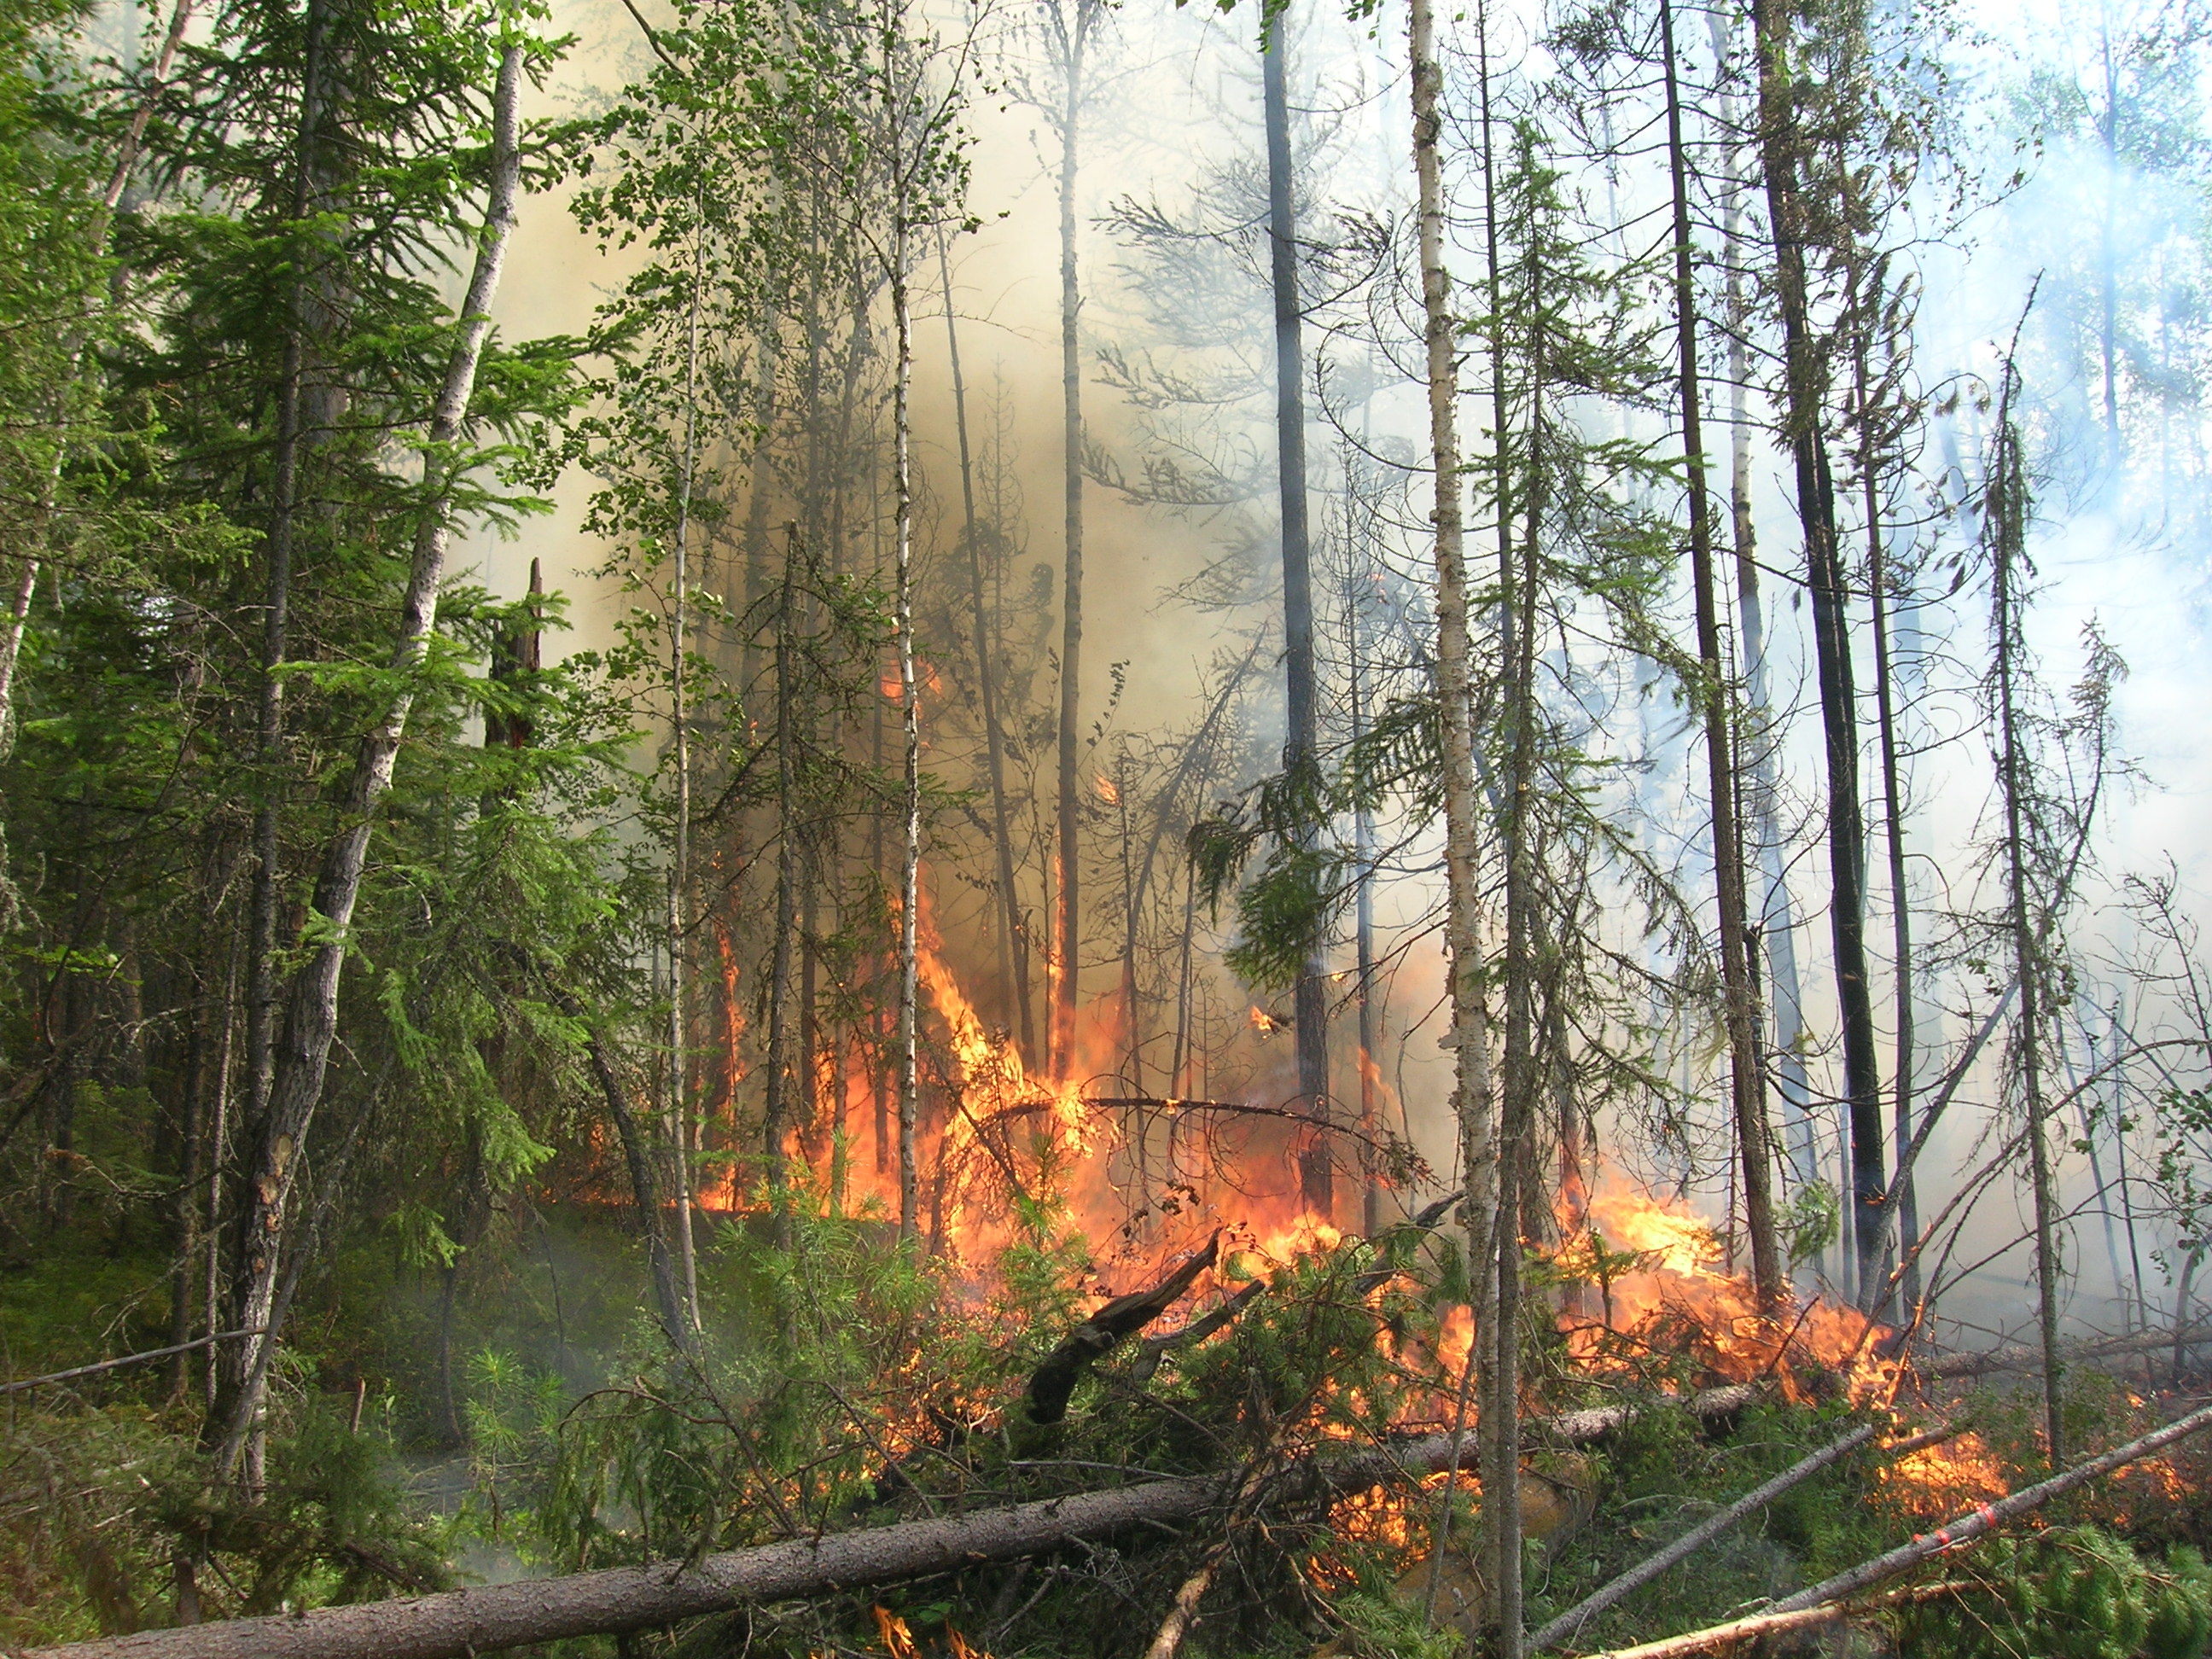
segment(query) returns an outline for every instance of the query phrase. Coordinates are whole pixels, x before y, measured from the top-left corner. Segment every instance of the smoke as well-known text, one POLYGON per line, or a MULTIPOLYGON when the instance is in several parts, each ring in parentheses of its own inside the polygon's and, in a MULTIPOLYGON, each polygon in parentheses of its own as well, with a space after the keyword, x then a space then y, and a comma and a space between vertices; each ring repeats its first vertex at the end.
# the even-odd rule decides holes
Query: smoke
MULTIPOLYGON (((1958 168, 1930 168, 1899 255, 1918 281, 1916 379, 1932 414, 1900 510, 1917 597, 1899 618, 1913 881, 1933 948, 1945 915, 1988 910, 1996 889, 1984 860, 1995 777, 1974 699, 1986 652, 1986 604, 1972 568, 1987 390, 2039 276, 2039 304, 2021 337, 2040 488, 2030 633, 2044 682, 2063 692, 2080 674, 2093 622, 2130 662, 2115 707, 2122 745, 2142 763, 2142 782, 2114 787, 2074 921, 2083 1007, 2109 1008, 2136 936, 2119 907, 2122 875, 2173 860, 2188 912, 2206 915, 2212 757, 2203 599, 2204 435, 2193 366, 2202 350, 2199 175, 2100 156, 2094 123, 2099 43, 2055 9, 1984 5, 1944 52, 1946 128, 1958 168), (2108 444, 2094 362, 2095 260, 2081 230, 2106 215, 2140 336, 2126 370, 2124 444, 2108 444), (1974 210, 1959 214, 1942 192, 1961 179, 1974 210)), ((1253 665, 1214 732, 1206 794, 1227 794, 1271 766, 1282 724, 1265 363, 1264 232, 1251 207, 1260 133, 1253 16, 1145 1, 1113 14, 1084 134, 1079 202, 1087 441, 1094 471, 1142 482, 1148 458, 1231 488, 1173 508, 1091 479, 1086 483, 1085 785, 1158 784, 1243 657, 1253 665), (1183 240, 1136 235, 1132 210, 1157 207, 1183 240), (1149 397, 1173 379, 1204 403, 1149 397)), ((1420 422, 1401 251, 1409 189, 1399 19, 1386 9, 1371 29, 1312 8, 1291 31, 1312 258, 1316 522, 1352 523, 1354 456, 1367 456, 1368 529, 1330 537, 1325 622, 1332 732, 1343 739, 1349 592, 1380 586, 1370 645, 1382 676, 1417 674, 1425 630, 1420 422), (1354 273, 1363 226, 1379 236, 1373 270, 1354 273)), ((951 239, 948 297, 931 247, 917 270, 915 409, 924 586, 938 593, 924 653, 954 665, 963 509, 944 310, 957 317, 971 431, 1007 539, 1010 583, 1048 623, 1058 599, 1061 507, 1056 138, 1022 89, 1042 76, 1029 12, 1008 6, 981 20, 1010 69, 970 106, 975 228, 951 239)), ((1820 772, 1790 491, 1777 447, 1764 429, 1753 443, 1796 947, 1808 1026, 1814 1157, 1838 1181, 1835 1019, 1822 905, 1826 855, 1813 842, 1820 772)), ((1375 895, 1385 1032, 1372 1073, 1442 1181, 1451 1169, 1433 845, 1394 846, 1375 895)), ((1700 894, 1709 888, 1687 724, 1670 690, 1650 676, 1607 687, 1593 735, 1632 771, 1607 801, 1641 817, 1640 844, 1700 894)), ((1160 1038, 1175 992, 1173 951, 1148 938, 1139 972, 1154 1039, 1138 1060, 1164 1092, 1289 1094, 1289 1043, 1253 1032, 1245 994, 1217 965, 1231 938, 1198 907, 1194 1020, 1212 1059, 1173 1078, 1160 1038)), ((560 189, 531 198, 498 310, 507 334, 580 333, 624 271, 576 229, 560 189)), ((1656 1147, 1633 1116, 1601 1128, 1613 1157, 1668 1172, 1716 1212, 1728 1200, 1721 1070, 1710 1043, 1682 1032, 1665 1051, 1680 1143, 1656 1147)), ((553 515, 472 551, 493 588, 519 593, 534 559, 573 600, 569 651, 608 644, 618 600, 594 574, 611 552, 579 528, 589 478, 570 476, 553 515)), ((1012 1028, 1014 1000, 996 969, 984 843, 969 826, 933 852, 932 894, 948 951, 996 1024, 1012 1028)), ((648 61, 640 27, 623 6, 578 0, 558 9, 579 43, 538 113, 590 109, 648 61)), ((2003 1093, 2000 1043, 1975 1067, 1919 1170, 1924 1218, 1972 1168, 2003 1093)), ((1113 810, 1096 790, 1085 997, 1102 1005, 1119 994, 1123 857, 1113 810)), ((1626 253, 1664 187, 1651 156, 1567 162, 1577 200, 1626 253)), ((1927 976, 1917 1079, 1930 1088, 1992 1001, 1988 976, 1956 960, 1927 976)), ((932 767, 976 787, 981 741, 954 690, 923 710, 932 767)), ((1522 5, 1491 20, 1516 97, 1549 73, 1539 10, 1522 5)), ((1455 123, 1453 260, 1472 274, 1480 247, 1474 132, 1455 123)), ((1957 1316, 2008 1325, 2027 1255, 2016 1249, 1970 1277, 1957 1316)), ((2082 1276, 2076 1311, 2094 1323, 2123 1276, 2086 1218, 2068 1255, 2082 1276)), ((1185 895, 1174 832, 1152 854, 1148 927, 1173 929, 1185 895)), ((1359 1097, 1349 975, 1337 981, 1337 1095, 1359 1097)), ((1624 893, 1611 934, 1659 971, 1677 963, 1642 932, 1624 893)), ((1042 845, 1037 820, 1025 827, 1023 906, 1042 923, 1042 845)), ((1021 780, 1049 794, 1048 746, 1020 733, 1021 780)), ((1027 670, 1049 695, 1052 635, 1041 627, 1027 670)), ((2068 1201, 2092 1201, 2089 1159, 2068 1159, 2068 1201)), ((1991 1250, 2016 1230, 2009 1208, 1973 1225, 1991 1250)), ((1657 436, 1656 416, 1609 412, 1623 435, 1657 436)), ((1472 107, 1465 52, 1450 68, 1455 106, 1472 107)), ((2088 1065, 2077 1014, 2069 1064, 2088 1065)))

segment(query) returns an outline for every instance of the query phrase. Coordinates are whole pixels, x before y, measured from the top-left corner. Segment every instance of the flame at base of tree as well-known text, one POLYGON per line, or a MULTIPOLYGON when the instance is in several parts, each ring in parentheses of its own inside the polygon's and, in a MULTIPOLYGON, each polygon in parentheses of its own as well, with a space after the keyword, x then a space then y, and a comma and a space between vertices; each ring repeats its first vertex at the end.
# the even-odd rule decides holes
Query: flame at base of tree
MULTIPOLYGON (((1011 1035, 992 1029, 966 991, 931 916, 924 911, 919 963, 927 1036, 920 1157, 926 1238, 964 1282, 982 1289, 1006 1249, 1053 1225, 1084 1244, 1093 1283, 1087 1305, 1139 1283, 1210 1232, 1221 1234, 1219 1261, 1193 1288, 1200 1302, 1346 1242, 1334 1219, 1310 1214, 1301 1201, 1296 1155, 1305 1125, 1257 1115, 1229 1156, 1219 1128, 1188 1121, 1222 1103, 1102 1101, 1087 1079, 1113 1075, 1127 1043, 1118 997, 1097 999, 1079 1026, 1076 1051, 1055 1076, 1033 1073, 1011 1035)), ((1684 1391, 1731 1382, 1767 1383, 1792 1401, 1842 1395, 1861 1407, 1890 1408, 1908 1376, 1885 1352, 1887 1330, 1855 1309, 1812 1296, 1763 1315, 1748 1273, 1733 1271, 1728 1240, 1686 1203, 1654 1195, 1614 1169, 1589 1169, 1563 1166, 1555 1209, 1559 1240, 1537 1252, 1534 1265, 1556 1311, 1558 1338, 1574 1373, 1684 1391)), ((890 1121, 889 1054, 859 1054, 817 1073, 813 1126, 793 1137, 822 1191, 852 1214, 896 1211, 896 1146, 878 1142, 878 1123, 890 1121)), ((1976 1436, 1904 1455, 1881 1476, 1883 1495, 1905 1515, 1933 1514, 2002 1488, 1997 1461, 1976 1436)), ((1409 1389, 1398 1419, 1405 1428, 1476 1425, 1459 1404, 1474 1336, 1468 1310, 1457 1304, 1395 1358, 1427 1384, 1409 1389)), ((1346 1538, 1395 1546, 1421 1530, 1418 1496, 1376 1490, 1340 1499, 1333 1518, 1346 1538)), ((890 1437, 900 1448, 933 1431, 920 1418, 890 1437)), ((1394 1352, 1400 1339, 1381 1328, 1376 1341, 1394 1352)), ((1255 1008, 1255 1030, 1273 1024, 1255 1008)))

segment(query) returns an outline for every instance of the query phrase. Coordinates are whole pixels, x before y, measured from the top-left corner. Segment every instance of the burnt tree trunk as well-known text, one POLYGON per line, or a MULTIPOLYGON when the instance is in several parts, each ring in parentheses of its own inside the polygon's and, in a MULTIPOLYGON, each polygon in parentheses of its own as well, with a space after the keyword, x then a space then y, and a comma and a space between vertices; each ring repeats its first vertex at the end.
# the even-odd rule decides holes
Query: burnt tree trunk
POLYGON ((1810 328, 1805 253, 1808 216, 1799 182, 1804 142, 1790 76, 1790 24, 1779 0, 1753 0, 1752 11, 1759 64, 1758 135, 1775 258, 1775 286, 1784 334, 1784 434, 1791 454, 1806 556, 1826 766, 1831 933, 1842 1030, 1851 1159, 1851 1231, 1861 1289, 1882 1284, 1885 1131, 1865 939, 1865 828, 1859 787, 1856 718, 1849 623, 1834 514, 1834 487, 1827 449, 1822 351, 1810 328))
MULTIPOLYGON (((1303 389, 1303 316, 1285 41, 1288 16, 1284 9, 1269 21, 1261 50, 1275 367, 1286 708, 1283 768, 1311 811, 1319 797, 1318 717, 1303 389)), ((1309 940, 1295 990, 1294 1018, 1300 1100, 1317 1124, 1327 1124, 1329 1113, 1326 980, 1320 939, 1309 940)), ((1311 1213, 1328 1218, 1334 1210, 1332 1150, 1326 1133, 1316 1134, 1300 1157, 1301 1200, 1311 1213)), ((1302 822, 1298 834, 1309 842, 1318 834, 1319 825, 1302 822)))

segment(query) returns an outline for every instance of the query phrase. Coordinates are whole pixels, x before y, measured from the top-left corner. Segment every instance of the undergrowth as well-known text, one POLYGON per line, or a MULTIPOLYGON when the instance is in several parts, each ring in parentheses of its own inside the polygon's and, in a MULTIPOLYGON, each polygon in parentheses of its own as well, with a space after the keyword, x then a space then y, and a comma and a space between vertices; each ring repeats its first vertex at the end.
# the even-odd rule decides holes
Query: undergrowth
MULTIPOLYGON (((692 1353, 671 1354, 642 1310, 607 1288, 636 1268, 617 1232, 573 1217, 537 1217, 538 1246, 464 1299, 451 1332, 460 1444, 450 1445, 437 1401, 435 1282, 377 1261, 366 1246, 342 1254, 305 1300, 275 1396, 270 1486, 255 1503, 209 1478, 197 1448, 199 1372, 173 1397, 160 1366, 12 1399, 0 1435, 0 1644, 28 1644, 173 1623, 193 1601, 210 1618, 376 1597, 497 1573, 550 1573, 665 1559, 1171 1474, 1252 1475, 1268 1496, 1265 1522, 1237 1525, 1185 1653, 1194 1659, 1448 1659, 1462 1637, 1420 1616, 1437 1499, 1378 1491, 1332 1507, 1301 1484, 1301 1460, 1448 1422, 1451 1392, 1435 1353, 1460 1285, 1449 1249, 1411 1231, 1273 1263, 1243 1249, 1223 1260, 1214 1299, 1261 1277, 1268 1285, 1212 1341, 1153 1354, 1128 1340, 1085 1372, 1060 1423, 1030 1422, 1024 1385, 1105 1285, 1088 1243, 1052 1201, 1025 1203, 996 1271, 981 1277, 897 1247, 891 1222, 799 1194, 784 1221, 723 1222, 702 1242, 699 1270, 706 1329, 692 1353)), ((2204 1455, 2118 1480, 2050 1514, 2048 1528, 1937 1563, 1962 1594, 1887 1621, 1899 1651, 1936 1658, 2176 1659, 2203 1651, 2212 1589, 2203 1560, 2204 1455)), ((1107 1539, 864 1595, 832 1595, 697 1621, 683 1631, 559 1644, 561 1655, 886 1655, 886 1630, 904 1629, 920 1656, 985 1650, 1000 1659, 1106 1659, 1143 1650, 1170 1598, 1226 1524, 1218 1510, 1182 1528, 1107 1539)), ((1528 1623, 1540 1624, 1732 1499, 1862 1421, 1845 1403, 1761 1403, 1717 1427, 1658 1400, 1595 1449, 1530 1451, 1575 1518, 1528 1547, 1528 1623)), ((1744 1611, 1877 1553, 1942 1516, 1915 1512, 1864 1449, 1807 1482, 1576 1635, 1585 1650, 1686 1630, 1744 1611)), ((159 1335, 166 1315, 146 1257, 107 1249, 75 1280, 0 1282, 0 1307, 15 1374, 159 1335)), ((1637 1370, 1577 1374, 1540 1322, 1526 1333, 1534 1411, 1697 1386, 1698 1361, 1647 1343, 1637 1370)), ((2028 1404, 1996 1393, 1954 1402, 2014 1486, 2043 1473, 2028 1404)), ((2157 1414, 2119 1385, 2082 1379, 2073 1397, 2078 1444, 2113 1444, 2157 1414)), ((1462 1583, 1472 1518, 1462 1499, 1445 1561, 1462 1583)))

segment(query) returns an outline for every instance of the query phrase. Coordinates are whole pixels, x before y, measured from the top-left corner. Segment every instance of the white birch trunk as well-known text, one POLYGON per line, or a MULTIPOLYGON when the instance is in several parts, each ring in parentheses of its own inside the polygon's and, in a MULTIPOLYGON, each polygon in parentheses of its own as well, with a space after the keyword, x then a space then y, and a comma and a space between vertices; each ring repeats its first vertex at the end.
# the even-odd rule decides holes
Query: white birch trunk
MULTIPOLYGON (((314 901, 322 935, 293 981, 276 1055, 268 1126, 244 1190, 252 1262, 237 1322, 264 1334, 249 1340, 240 1387, 222 1436, 219 1462, 232 1472, 262 1419, 267 1377, 282 1333, 268 1326, 275 1304, 289 1202, 324 1081, 336 1030, 340 975, 376 808, 389 787, 414 696, 405 680, 421 665, 435 625, 436 605, 451 535, 449 489, 427 502, 414 536, 410 574, 394 642, 391 669, 400 683, 381 720, 361 738, 346 793, 342 828, 325 847, 314 901)), ((425 459, 433 476, 446 464, 439 453, 460 438, 491 321, 489 310, 514 224, 520 177, 519 106, 526 52, 518 43, 502 54, 495 100, 495 156, 489 208, 459 325, 428 431, 425 459)))

